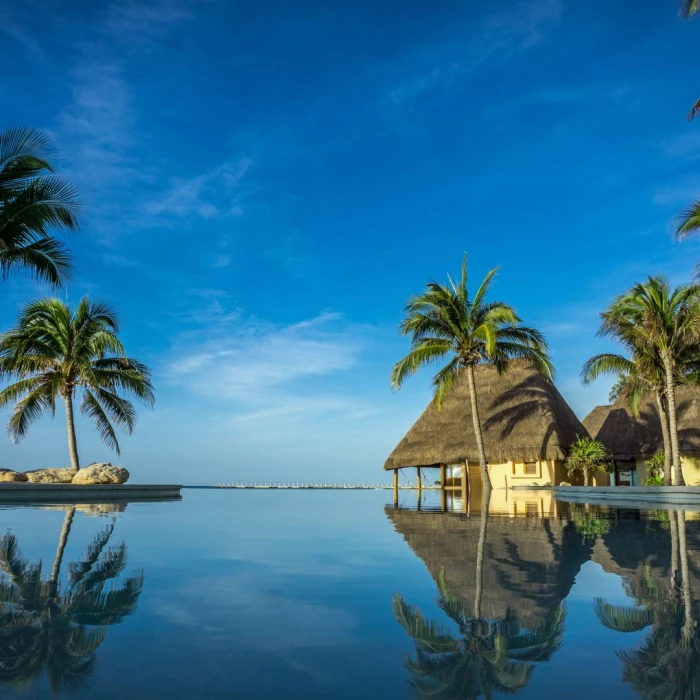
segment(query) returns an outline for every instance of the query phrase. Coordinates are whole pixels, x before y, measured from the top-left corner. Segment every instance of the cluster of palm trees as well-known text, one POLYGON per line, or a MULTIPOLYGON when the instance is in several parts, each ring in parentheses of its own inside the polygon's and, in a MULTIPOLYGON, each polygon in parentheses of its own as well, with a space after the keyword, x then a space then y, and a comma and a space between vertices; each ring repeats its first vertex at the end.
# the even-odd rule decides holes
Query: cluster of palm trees
MULTIPOLYGON (((120 454, 115 427, 132 432, 136 417, 134 406, 124 395, 131 395, 152 405, 155 396, 147 366, 128 356, 118 338, 119 320, 113 307, 84 297, 75 309, 59 299, 49 297, 33 301, 22 308, 14 328, 0 335, 0 382, 12 382, 0 391, 0 409, 13 405, 9 426, 10 437, 15 441, 24 437, 30 425, 45 412, 54 414, 57 400, 65 404, 70 460, 74 470, 80 467, 76 437, 73 401, 81 394, 80 411, 93 421, 103 441, 120 454)), ((80 207, 76 190, 68 181, 55 175, 51 160, 55 153, 49 138, 37 130, 26 128, 12 128, 0 133, 0 276, 6 280, 10 275, 23 272, 57 289, 71 281, 73 268, 70 254, 57 235, 78 230, 80 207)))
POLYGON ((625 350, 624 354, 605 353, 594 356, 585 363, 581 374, 584 384, 590 383, 602 374, 612 374, 618 377, 616 391, 626 400, 634 415, 638 415, 642 400, 651 394, 654 398, 661 424, 664 446, 664 485, 683 485, 678 432, 676 389, 679 384, 697 384, 700 378, 700 284, 689 284, 672 287, 664 277, 650 277, 646 282, 637 284, 614 300, 601 315, 602 321, 598 336, 613 338, 625 350))

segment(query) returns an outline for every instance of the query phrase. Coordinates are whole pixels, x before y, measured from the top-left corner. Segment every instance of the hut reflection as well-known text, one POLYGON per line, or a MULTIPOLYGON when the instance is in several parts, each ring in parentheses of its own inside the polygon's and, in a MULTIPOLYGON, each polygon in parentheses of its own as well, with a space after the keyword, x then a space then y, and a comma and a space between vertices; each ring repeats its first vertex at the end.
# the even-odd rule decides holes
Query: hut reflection
POLYGON ((437 604, 445 617, 440 620, 428 620, 398 593, 393 600, 394 616, 415 644, 415 655, 403 661, 415 697, 473 698, 515 693, 525 688, 536 665, 549 660, 560 645, 564 630, 565 610, 563 602, 582 563, 588 560, 591 551, 567 517, 542 519, 535 511, 531 517, 518 518, 516 528, 512 517, 489 516, 491 502, 482 500, 470 515, 386 508, 387 516, 425 566, 437 585, 437 604))
POLYGON ((68 507, 58 541, 57 550, 49 573, 41 560, 30 562, 23 556, 18 539, 13 533, 0 537, 0 684, 14 691, 27 691, 45 675, 52 693, 71 692, 86 688, 93 672, 96 652, 104 640, 109 626, 117 624, 135 611, 144 581, 143 571, 123 577, 127 564, 127 548, 125 543, 113 544, 112 539, 115 527, 114 520, 95 535, 80 559, 64 566, 64 556, 75 518, 76 506, 68 507))

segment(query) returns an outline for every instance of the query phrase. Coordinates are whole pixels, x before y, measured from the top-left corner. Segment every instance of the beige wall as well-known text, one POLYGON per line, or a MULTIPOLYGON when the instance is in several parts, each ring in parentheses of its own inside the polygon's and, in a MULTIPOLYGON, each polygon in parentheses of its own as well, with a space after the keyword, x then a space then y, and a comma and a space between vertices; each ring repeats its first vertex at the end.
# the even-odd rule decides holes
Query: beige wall
MULTIPOLYGON (((700 486, 700 457, 681 457, 681 463, 684 481, 687 486, 700 486)), ((650 476, 646 460, 639 458, 636 460, 637 476, 637 485, 641 485, 642 481, 650 476)))
MULTIPOLYGON (((535 460, 536 474, 525 474, 525 462, 510 461, 498 464, 489 464, 489 473, 493 487, 497 489, 502 488, 510 488, 516 486, 534 486, 557 485, 563 481, 576 485, 582 484, 584 479, 568 477, 564 463, 557 460, 535 460)), ((609 485, 609 475, 605 472, 595 472, 588 481, 592 485, 609 485)), ((461 478, 462 467, 458 465, 448 467, 448 476, 455 478, 461 478)))

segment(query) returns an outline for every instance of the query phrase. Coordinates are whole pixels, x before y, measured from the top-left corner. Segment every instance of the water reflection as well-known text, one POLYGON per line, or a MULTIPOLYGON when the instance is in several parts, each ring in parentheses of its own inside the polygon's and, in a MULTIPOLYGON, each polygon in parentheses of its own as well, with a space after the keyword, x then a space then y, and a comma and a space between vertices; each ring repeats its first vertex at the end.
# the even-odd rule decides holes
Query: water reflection
POLYGON ((614 606, 601 599, 596 600, 596 614, 604 626, 619 632, 637 632, 650 628, 642 643, 631 651, 618 651, 618 657, 623 661, 623 680, 633 686, 641 698, 700 698, 700 640, 698 636, 698 616, 700 612, 698 601, 694 601, 688 555, 686 512, 672 510, 667 512, 671 549, 670 569, 666 580, 661 580, 648 560, 645 564, 641 578, 634 594, 634 606, 614 606))
POLYGON ((595 562, 606 572, 621 575, 629 606, 597 598, 592 609, 602 626, 621 635, 616 655, 621 663, 621 680, 644 699, 679 698, 700 700, 700 608, 695 567, 699 538, 697 514, 665 509, 645 513, 630 509, 614 509, 582 504, 553 503, 529 516, 509 506, 506 517, 500 504, 496 515, 490 515, 487 502, 478 513, 466 514, 430 512, 386 507, 386 512, 394 526, 425 565, 437 585, 436 604, 444 617, 425 616, 398 593, 393 598, 394 617, 414 643, 414 654, 403 658, 410 688, 414 697, 473 698, 515 694, 526 688, 537 665, 556 661, 556 652, 564 643, 566 600, 584 563, 595 562), (631 646, 624 648, 625 633, 637 632, 631 646))
POLYGON ((85 688, 90 680, 97 650, 105 639, 108 627, 118 623, 135 611, 143 586, 144 576, 142 572, 126 577, 122 576, 128 563, 126 543, 110 544, 115 526, 114 520, 94 536, 80 560, 69 563, 62 573, 64 556, 77 508, 68 506, 51 569, 47 576, 42 560, 31 562, 23 556, 17 537, 7 533, 0 541, 0 683, 14 691, 27 691, 45 674, 52 692, 75 691, 85 688))

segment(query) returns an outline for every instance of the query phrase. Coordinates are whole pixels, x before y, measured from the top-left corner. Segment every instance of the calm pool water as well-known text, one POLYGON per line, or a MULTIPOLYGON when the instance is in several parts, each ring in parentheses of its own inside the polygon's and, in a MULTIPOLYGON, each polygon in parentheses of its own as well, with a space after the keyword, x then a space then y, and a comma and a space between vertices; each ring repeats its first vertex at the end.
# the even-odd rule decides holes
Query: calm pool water
POLYGON ((488 516, 392 508, 390 492, 272 492, 185 490, 181 502, 94 506, 6 507, 1 508, 0 691, 6 697, 159 698, 489 698, 515 694, 523 698, 700 698, 700 554, 700 520, 688 512, 679 530, 676 512, 589 508, 537 501, 502 506, 488 516))

